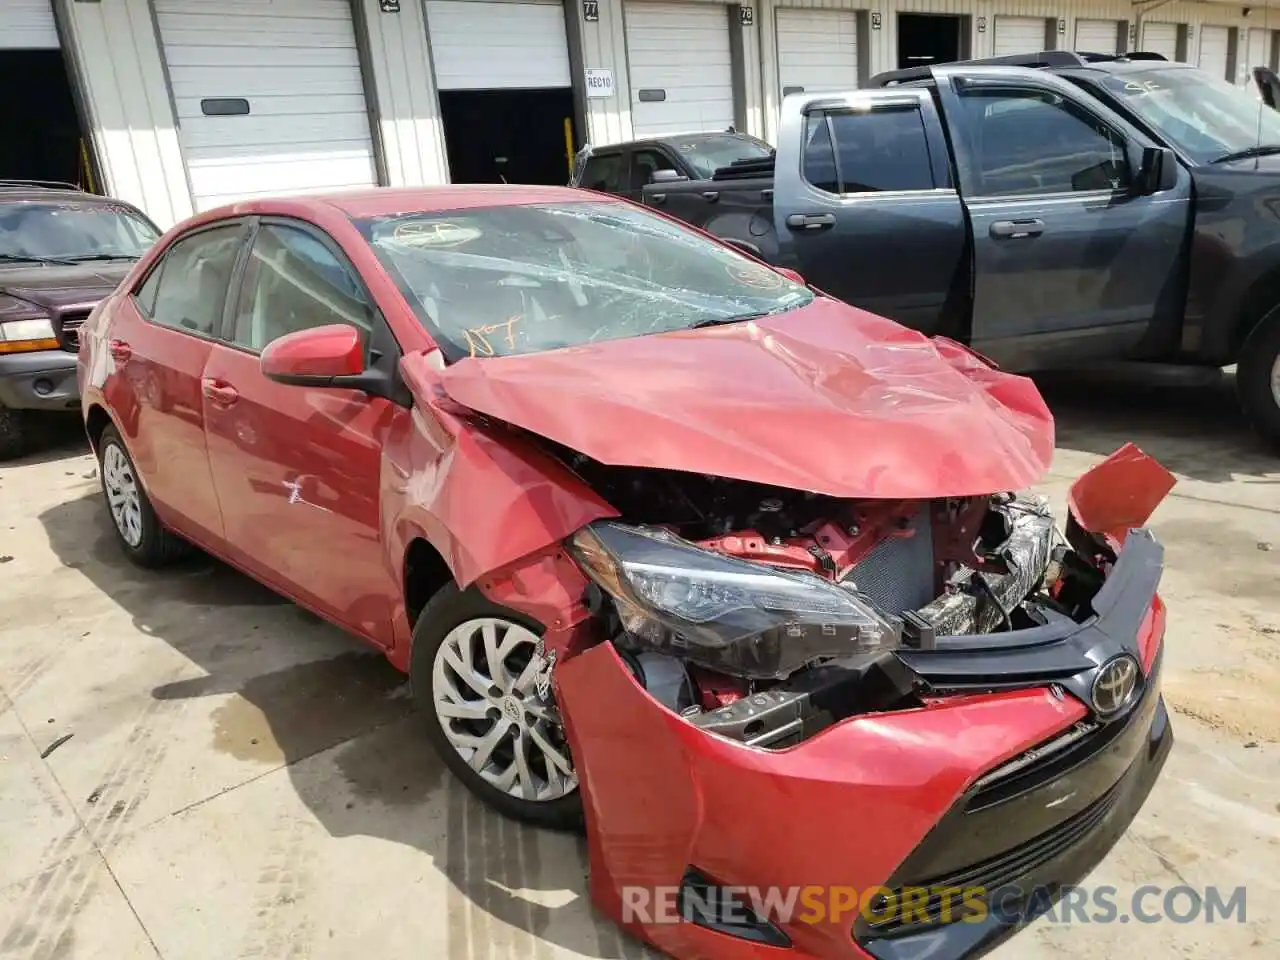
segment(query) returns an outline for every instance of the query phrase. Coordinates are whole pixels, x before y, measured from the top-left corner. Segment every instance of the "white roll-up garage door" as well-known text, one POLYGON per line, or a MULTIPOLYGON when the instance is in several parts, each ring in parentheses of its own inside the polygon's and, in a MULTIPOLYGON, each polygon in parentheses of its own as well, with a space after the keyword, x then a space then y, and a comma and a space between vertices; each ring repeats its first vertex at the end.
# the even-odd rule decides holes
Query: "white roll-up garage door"
POLYGON ((349 0, 273 0, 269 3, 229 2, 225 0, 155 0, 157 23, 178 114, 179 132, 197 211, 251 196, 336 190, 376 185, 376 169, 349 0))
POLYGON ((559 88, 571 86, 564 8, 560 3, 510 3, 479 0, 428 0, 426 5, 432 56, 438 90, 559 88))
POLYGON ((1197 64, 1201 69, 1219 79, 1227 79, 1229 44, 1229 29, 1221 26, 1203 25, 1200 31, 1200 46, 1197 64))
POLYGON ((1247 74, 1257 67, 1269 67, 1271 63, 1271 31, 1266 29, 1253 28, 1248 31, 1248 61, 1245 65, 1247 74))
POLYGON ((728 30, 728 7, 717 4, 627 2, 624 11, 634 136, 640 137, 683 132, 724 130, 735 123, 732 63, 728 30))
POLYGON ((1247 42, 1247 58, 1243 66, 1243 74, 1239 82, 1253 93, 1257 95, 1258 91, 1253 76, 1253 70, 1258 67, 1271 67, 1271 31, 1266 29, 1253 28, 1248 31, 1247 42))
POLYGON ((1044 19, 1028 17, 996 16, 994 31, 994 55, 999 56, 1039 52, 1045 50, 1046 23, 1044 19))
POLYGON ((52 0, 0 0, 0 49, 56 49, 60 47, 52 7, 52 0))
POLYGON ((1161 22, 1147 22, 1142 29, 1142 41, 1139 48, 1142 51, 1162 54, 1169 61, 1177 60, 1177 25, 1173 23, 1161 22))
POLYGON ((776 11, 776 34, 780 85, 782 93, 804 91, 814 92, 855 90, 858 86, 856 13, 850 11, 813 9, 781 8, 776 11))
POLYGON ((1118 52, 1119 34, 1119 22, 1114 20, 1078 19, 1076 25, 1074 49, 1077 51, 1113 54, 1118 52))

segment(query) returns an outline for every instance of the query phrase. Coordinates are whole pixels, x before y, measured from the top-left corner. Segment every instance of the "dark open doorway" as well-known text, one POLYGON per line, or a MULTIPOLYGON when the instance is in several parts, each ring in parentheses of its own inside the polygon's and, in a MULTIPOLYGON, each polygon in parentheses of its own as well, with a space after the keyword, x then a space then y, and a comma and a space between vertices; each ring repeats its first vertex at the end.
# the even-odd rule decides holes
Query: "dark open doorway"
POLYGON ((574 109, 572 89, 542 89, 442 91, 439 96, 451 181, 455 183, 514 183, 564 185, 569 180, 572 152, 572 127, 566 139, 566 123, 572 124, 574 109))
POLYGON ((967 17, 936 15, 908 14, 898 14, 898 69, 957 61, 968 56, 968 42, 967 17))
POLYGON ((60 50, 6 50, 0 51, 0 178, 72 182, 88 189, 94 186, 88 168, 88 157, 63 56, 60 50))

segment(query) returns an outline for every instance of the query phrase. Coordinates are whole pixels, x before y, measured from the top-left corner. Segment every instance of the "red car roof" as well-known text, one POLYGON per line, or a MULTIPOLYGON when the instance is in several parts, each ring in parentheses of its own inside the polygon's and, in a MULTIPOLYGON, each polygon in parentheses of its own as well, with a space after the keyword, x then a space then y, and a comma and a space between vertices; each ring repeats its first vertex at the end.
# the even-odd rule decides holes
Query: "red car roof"
POLYGON ((556 202, 609 201, 609 197, 565 187, 493 184, 400 188, 372 188, 334 193, 248 200, 209 212, 221 216, 233 214, 262 213, 310 214, 309 219, 315 218, 320 207, 332 207, 351 217, 371 217, 403 213, 444 211, 484 207, 556 202))

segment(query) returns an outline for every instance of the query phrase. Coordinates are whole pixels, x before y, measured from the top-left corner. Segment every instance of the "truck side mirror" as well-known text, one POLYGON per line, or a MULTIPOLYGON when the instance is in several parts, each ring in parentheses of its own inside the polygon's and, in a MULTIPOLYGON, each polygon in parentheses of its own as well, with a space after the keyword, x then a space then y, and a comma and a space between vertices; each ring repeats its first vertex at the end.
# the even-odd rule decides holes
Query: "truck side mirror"
POLYGON ((686 181, 688 177, 673 169, 660 169, 653 171, 650 177, 650 183, 657 184, 686 181))
POLYGON ((1148 196, 1160 191, 1172 188, 1177 183, 1177 160, 1172 151, 1166 148, 1146 147, 1142 151, 1141 160, 1135 184, 1137 195, 1148 196))

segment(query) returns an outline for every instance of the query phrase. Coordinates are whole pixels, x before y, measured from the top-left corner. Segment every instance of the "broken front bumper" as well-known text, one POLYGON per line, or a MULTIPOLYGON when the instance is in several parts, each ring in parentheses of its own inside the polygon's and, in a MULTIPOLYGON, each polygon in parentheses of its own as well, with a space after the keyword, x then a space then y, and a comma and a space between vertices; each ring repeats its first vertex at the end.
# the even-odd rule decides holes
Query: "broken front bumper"
POLYGON ((859 715, 840 722, 787 749, 769 752, 711 735, 658 704, 643 690, 610 644, 600 644, 558 665, 556 683, 582 784, 588 824, 592 895, 599 907, 631 932, 677 958, 764 957, 956 960, 981 954, 1022 925, 1022 914, 1011 891, 1075 883, 1099 861, 1135 816, 1164 762, 1172 738, 1157 683, 1165 611, 1156 593, 1163 551, 1149 533, 1132 532, 1094 605, 1098 615, 1084 624, 1071 623, 978 638, 939 638, 937 650, 899 655, 943 695, 924 708, 859 715), (791 890, 809 897, 787 915, 767 916, 766 933, 691 921, 655 907, 669 900, 691 872, 723 887, 748 888, 784 903, 791 890), (959 877, 978 887, 999 886, 1000 901, 979 922, 961 921, 924 902, 926 914, 874 915, 867 893, 951 882, 959 877), (1107 662, 1126 653, 1142 666, 1139 691, 1122 712, 1100 718, 1089 704, 1094 681, 1107 662))

